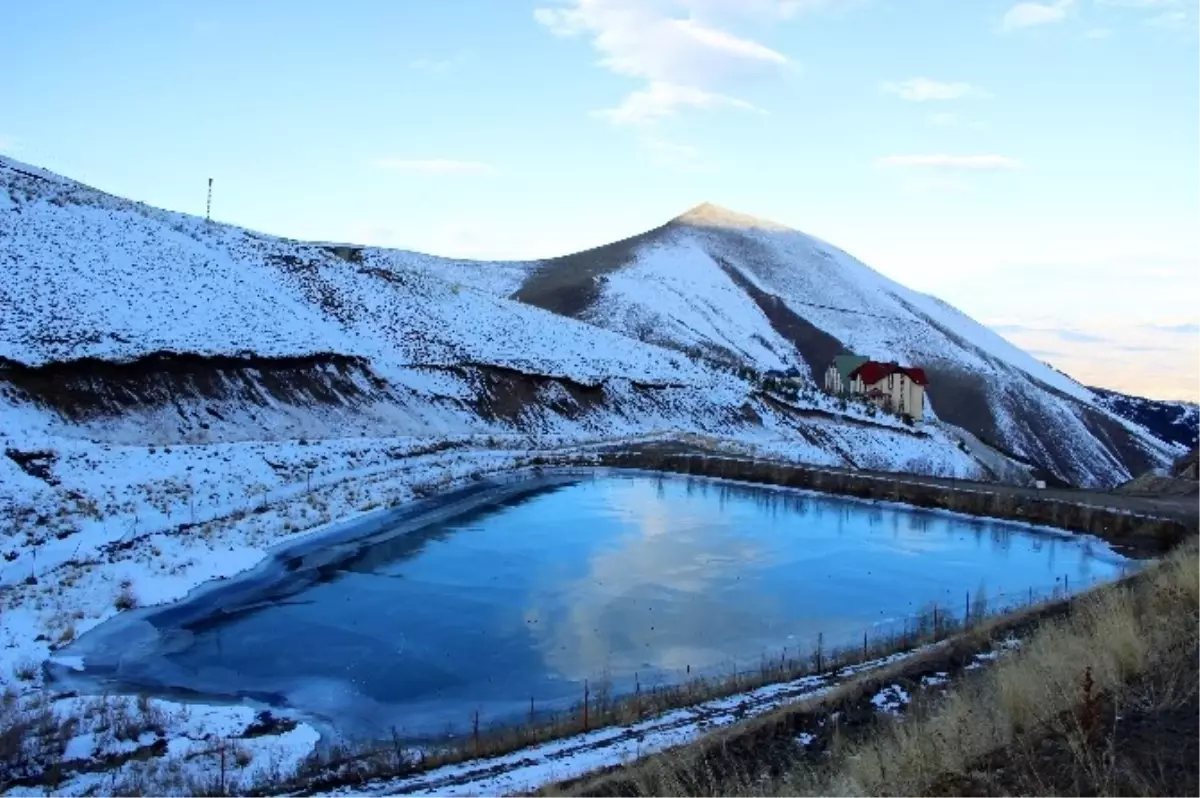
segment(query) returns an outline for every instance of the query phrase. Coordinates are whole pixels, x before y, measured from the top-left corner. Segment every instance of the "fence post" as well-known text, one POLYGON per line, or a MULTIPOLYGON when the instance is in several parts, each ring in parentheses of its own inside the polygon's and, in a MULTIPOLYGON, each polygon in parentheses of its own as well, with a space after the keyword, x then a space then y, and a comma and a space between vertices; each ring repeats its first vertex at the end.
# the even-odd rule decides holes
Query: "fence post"
POLYGON ((964 617, 964 629, 968 629, 970 627, 971 619, 971 600, 969 589, 966 593, 966 609, 964 617))
POLYGON ((863 641, 862 658, 864 663, 868 660, 868 631, 864 628, 863 637, 863 641))
POLYGON ((635 711, 636 717, 640 720, 642 716, 640 701, 640 676, 638 672, 635 672, 635 711))
POLYGON ((817 654, 816 658, 817 672, 819 673, 823 670, 822 666, 823 654, 823 633, 819 633, 818 637, 817 654))
POLYGON ((583 731, 588 732, 589 715, 588 717, 589 705, 589 687, 588 680, 585 679, 584 690, 583 715, 582 719, 583 723, 583 731))
POLYGON ((1065 595, 1069 595, 1070 591, 1069 590, 1069 574, 1064 574, 1064 591, 1065 595))
POLYGON ((939 624, 938 607, 935 601, 933 608, 933 639, 936 643, 939 633, 939 624))
POLYGON ((479 711, 478 709, 474 711, 473 726, 473 741, 474 753, 477 757, 479 754, 479 711))
POLYGON ((535 714, 534 703, 534 697, 535 696, 531 695, 530 700, 530 707, 529 716, 530 724, 532 725, 534 721, 535 714))

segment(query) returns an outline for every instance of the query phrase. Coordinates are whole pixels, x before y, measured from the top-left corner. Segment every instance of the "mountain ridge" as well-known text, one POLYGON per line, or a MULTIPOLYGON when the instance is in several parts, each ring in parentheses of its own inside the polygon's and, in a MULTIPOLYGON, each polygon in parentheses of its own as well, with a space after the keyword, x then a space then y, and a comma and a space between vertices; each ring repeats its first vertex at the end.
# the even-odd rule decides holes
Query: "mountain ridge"
POLYGON ((755 364, 763 368, 799 371, 818 383, 832 355, 848 349, 881 360, 895 360, 925 367, 933 380, 928 393, 938 415, 992 444, 1038 463, 1072 483, 1095 484, 1098 471, 1104 483, 1157 466, 1162 456, 1146 453, 1145 431, 1101 407, 1092 393, 1076 381, 1052 369, 936 297, 906 289, 834 246, 796 230, 704 203, 664 225, 601 248, 540 262, 510 297, 656 345, 679 350, 693 358, 732 367, 755 364), (1095 443, 1071 452, 1046 442, 1063 439, 1095 443))
MULTIPOLYGON (((951 435, 919 455, 893 442, 912 439, 901 425, 878 416, 867 425, 882 431, 834 445, 830 430, 769 404, 735 372, 794 368, 815 383, 834 350, 851 346, 873 356, 912 360, 933 354, 931 400, 936 413, 984 442, 1033 462, 1075 484, 1114 484, 1148 463, 1161 465, 1177 453, 1146 432, 1089 403, 1093 394, 1053 372, 1008 379, 999 387, 1017 397, 1002 402, 975 388, 962 394, 975 406, 955 410, 955 384, 980 368, 1004 375, 1036 361, 939 300, 910 291, 833 247, 789 228, 705 203, 652 230, 591 250, 539 261, 466 261, 364 246, 283 239, 134 203, 39 169, 0 157, 0 259, 11 264, 0 290, 0 357, 27 368, 91 359, 172 370, 160 397, 140 382, 133 391, 154 407, 130 407, 119 426, 133 436, 132 414, 151 413, 162 436, 194 434, 203 415, 187 384, 213 382, 204 372, 142 360, 162 352, 222 359, 248 352, 261 362, 221 365, 247 418, 264 413, 290 430, 318 421, 287 403, 353 394, 355 421, 376 432, 495 429, 496 423, 540 432, 599 429, 647 430, 652 424, 699 432, 783 436, 799 459, 911 469, 974 469, 960 461, 951 435), (264 389, 261 363, 274 358, 285 373, 297 374, 287 359, 323 352, 351 361, 312 364, 300 391, 264 389), (1007 420, 1026 406, 1055 418, 1032 431, 1007 420), (169 431, 163 408, 173 403, 188 423, 169 431), (889 339, 888 318, 903 321, 903 346, 889 339), (1071 445, 1047 450, 1033 442, 1056 434, 1071 445), (931 466, 917 463, 937 450, 931 466)), ((835 401, 808 388, 799 405, 850 420, 866 420, 860 408, 841 415, 835 401)), ((237 425, 205 423, 227 435, 269 435, 260 420, 237 425)), ((102 422, 74 419, 96 435, 102 422)), ((118 387, 132 377, 106 370, 118 387)), ((108 426, 121 414, 108 402, 108 426)))

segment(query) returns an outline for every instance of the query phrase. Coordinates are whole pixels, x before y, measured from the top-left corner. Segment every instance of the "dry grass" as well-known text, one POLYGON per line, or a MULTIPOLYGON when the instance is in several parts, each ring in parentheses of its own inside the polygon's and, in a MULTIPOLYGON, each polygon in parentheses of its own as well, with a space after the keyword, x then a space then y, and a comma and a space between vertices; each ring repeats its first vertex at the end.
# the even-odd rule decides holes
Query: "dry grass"
POLYGON ((1030 794, 1161 794, 1195 789, 1197 650, 1200 590, 1195 540, 1160 563, 1121 583, 1098 588, 1068 604, 1070 610, 1038 620, 1018 651, 983 670, 960 676, 946 693, 912 703, 903 721, 877 716, 868 706, 870 693, 920 663, 899 663, 891 673, 875 674, 815 701, 792 706, 671 751, 577 783, 549 788, 549 792, 596 795, 815 795, 1030 794), (799 730, 814 728, 819 717, 823 739, 816 751, 807 751, 794 741, 799 730), (1174 745, 1180 716, 1191 736, 1174 745), (865 702, 870 718, 849 722, 865 702), (1181 767, 1181 754, 1191 762, 1181 767))
MULTIPOLYGON (((831 779, 816 781, 817 793, 873 794, 923 794, 944 774, 964 773, 979 757, 1012 744, 1026 732, 1051 728, 1065 735, 1080 758, 1080 765, 1098 772, 1098 742, 1087 738, 1085 727, 1098 719, 1076 717, 1081 706, 1094 715, 1096 696, 1123 697, 1128 686, 1154 671, 1176 669, 1182 664, 1195 663, 1197 644, 1197 608, 1200 601, 1196 548, 1194 544, 1168 558, 1145 579, 1100 590, 1077 602, 1072 614, 1042 625, 1017 655, 961 686, 913 722, 887 725, 877 737, 849 751, 831 779)), ((792 780, 788 787, 805 787, 804 780, 792 780)))

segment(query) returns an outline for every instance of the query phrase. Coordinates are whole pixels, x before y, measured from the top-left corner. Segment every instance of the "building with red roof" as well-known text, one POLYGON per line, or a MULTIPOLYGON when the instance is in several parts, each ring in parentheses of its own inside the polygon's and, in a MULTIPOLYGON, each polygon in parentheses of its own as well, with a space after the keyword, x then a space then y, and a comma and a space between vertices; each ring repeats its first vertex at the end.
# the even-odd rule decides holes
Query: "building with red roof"
POLYGON ((854 367, 848 376, 848 393, 862 396, 885 411, 920 419, 924 412, 924 393, 929 381, 925 371, 919 367, 902 366, 895 362, 884 362, 869 360, 854 367))

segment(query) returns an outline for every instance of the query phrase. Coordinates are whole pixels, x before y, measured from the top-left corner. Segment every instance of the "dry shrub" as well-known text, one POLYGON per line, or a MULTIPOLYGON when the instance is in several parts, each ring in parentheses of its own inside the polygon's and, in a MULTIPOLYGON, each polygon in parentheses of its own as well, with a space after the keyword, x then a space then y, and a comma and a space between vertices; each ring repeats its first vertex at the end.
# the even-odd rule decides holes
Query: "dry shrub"
MULTIPOLYGON (((831 772, 816 782, 793 778, 787 781, 788 794, 924 794, 939 777, 964 771, 970 763, 991 752, 1009 746, 1026 733, 1054 731, 1063 736, 1078 759, 1079 767, 1103 785, 1104 756, 1075 711, 1090 695, 1122 696, 1130 682, 1152 671, 1174 672, 1180 656, 1195 659, 1200 588, 1195 543, 1173 554, 1142 579, 1096 590, 1076 601, 1072 614, 1043 623, 1015 655, 1003 659, 905 723, 882 725, 880 733, 848 752, 831 772)), ((1166 693, 1177 698, 1188 693, 1177 685, 1166 693)))

